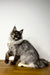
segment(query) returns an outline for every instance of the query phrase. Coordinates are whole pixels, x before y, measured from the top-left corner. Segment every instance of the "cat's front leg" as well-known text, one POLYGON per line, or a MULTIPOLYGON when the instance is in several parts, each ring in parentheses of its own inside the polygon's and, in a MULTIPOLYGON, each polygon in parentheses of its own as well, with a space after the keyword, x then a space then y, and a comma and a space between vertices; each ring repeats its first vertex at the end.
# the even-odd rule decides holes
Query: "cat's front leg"
POLYGON ((19 55, 15 55, 13 62, 12 60, 10 64, 12 65, 16 65, 16 63, 20 57, 19 55))
POLYGON ((5 58, 5 62, 6 64, 9 63, 9 57, 12 56, 13 56, 13 55, 12 51, 8 51, 6 54, 5 58))

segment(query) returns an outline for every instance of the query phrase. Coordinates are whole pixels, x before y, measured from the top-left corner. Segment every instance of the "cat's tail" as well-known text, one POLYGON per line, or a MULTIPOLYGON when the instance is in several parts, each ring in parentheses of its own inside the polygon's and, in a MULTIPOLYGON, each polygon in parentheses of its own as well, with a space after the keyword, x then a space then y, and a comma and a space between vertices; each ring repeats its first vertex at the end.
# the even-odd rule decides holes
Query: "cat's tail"
POLYGON ((40 68, 47 67, 49 64, 47 60, 43 59, 39 59, 38 63, 37 61, 38 68, 40 68))

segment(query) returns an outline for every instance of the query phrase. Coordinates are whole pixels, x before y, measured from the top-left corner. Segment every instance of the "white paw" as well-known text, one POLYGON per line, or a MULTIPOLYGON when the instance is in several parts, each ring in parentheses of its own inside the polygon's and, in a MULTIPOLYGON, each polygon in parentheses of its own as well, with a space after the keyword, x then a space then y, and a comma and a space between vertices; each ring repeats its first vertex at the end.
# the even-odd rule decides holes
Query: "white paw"
POLYGON ((19 63, 18 66, 19 67, 23 66, 22 63, 19 63))
POLYGON ((18 67, 29 67, 29 65, 25 64, 20 62, 18 65, 18 67))

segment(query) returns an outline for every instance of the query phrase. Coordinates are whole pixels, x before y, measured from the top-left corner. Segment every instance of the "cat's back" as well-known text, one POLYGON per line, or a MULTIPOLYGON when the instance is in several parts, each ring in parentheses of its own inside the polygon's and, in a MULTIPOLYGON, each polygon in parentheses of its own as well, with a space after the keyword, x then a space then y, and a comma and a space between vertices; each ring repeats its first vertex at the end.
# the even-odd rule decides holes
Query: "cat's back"
POLYGON ((19 44, 18 50, 19 54, 26 56, 29 56, 27 55, 35 57, 33 58, 36 59, 34 58, 38 59, 39 58, 39 54, 38 53, 34 47, 35 46, 31 46, 33 45, 29 42, 30 41, 24 40, 19 44))
POLYGON ((36 55, 39 57, 39 55, 37 51, 33 45, 27 40, 23 40, 21 44, 21 48, 22 47, 24 51, 25 49, 27 53, 27 51, 34 54, 33 55, 35 54, 36 55))
POLYGON ((20 44, 20 45, 24 44, 28 44, 30 42, 26 40, 23 40, 20 44))
POLYGON ((19 45, 24 46, 22 45, 26 46, 30 48, 34 48, 31 43, 27 40, 23 40, 19 45))
POLYGON ((26 47, 30 46, 28 47, 33 47, 29 41, 28 40, 24 40, 18 45, 21 46, 25 46, 23 47, 28 46, 26 47))
POLYGON ((23 40, 18 46, 26 50, 26 49, 31 50, 36 50, 31 43, 27 40, 23 40))

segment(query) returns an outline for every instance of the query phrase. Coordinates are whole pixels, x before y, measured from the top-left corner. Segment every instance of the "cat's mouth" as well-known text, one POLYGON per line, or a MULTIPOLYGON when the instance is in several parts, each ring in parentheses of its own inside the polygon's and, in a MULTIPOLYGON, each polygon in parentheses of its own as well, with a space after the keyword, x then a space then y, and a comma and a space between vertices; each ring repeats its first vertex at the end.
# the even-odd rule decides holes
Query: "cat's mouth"
POLYGON ((17 38, 12 38, 12 40, 17 41, 19 39, 17 38))
POLYGON ((15 37, 15 38, 10 36, 9 39, 10 41, 14 41, 12 40, 17 41, 23 39, 21 38, 22 39, 15 37))
POLYGON ((19 40, 17 39, 19 38, 14 38, 15 41, 19 40))
MULTIPOLYGON (((9 37, 9 42, 10 42, 14 44, 19 44, 24 40, 22 39, 16 39, 18 38, 14 39, 11 37, 9 37)), ((9 47, 9 44, 8 45, 9 47)))

